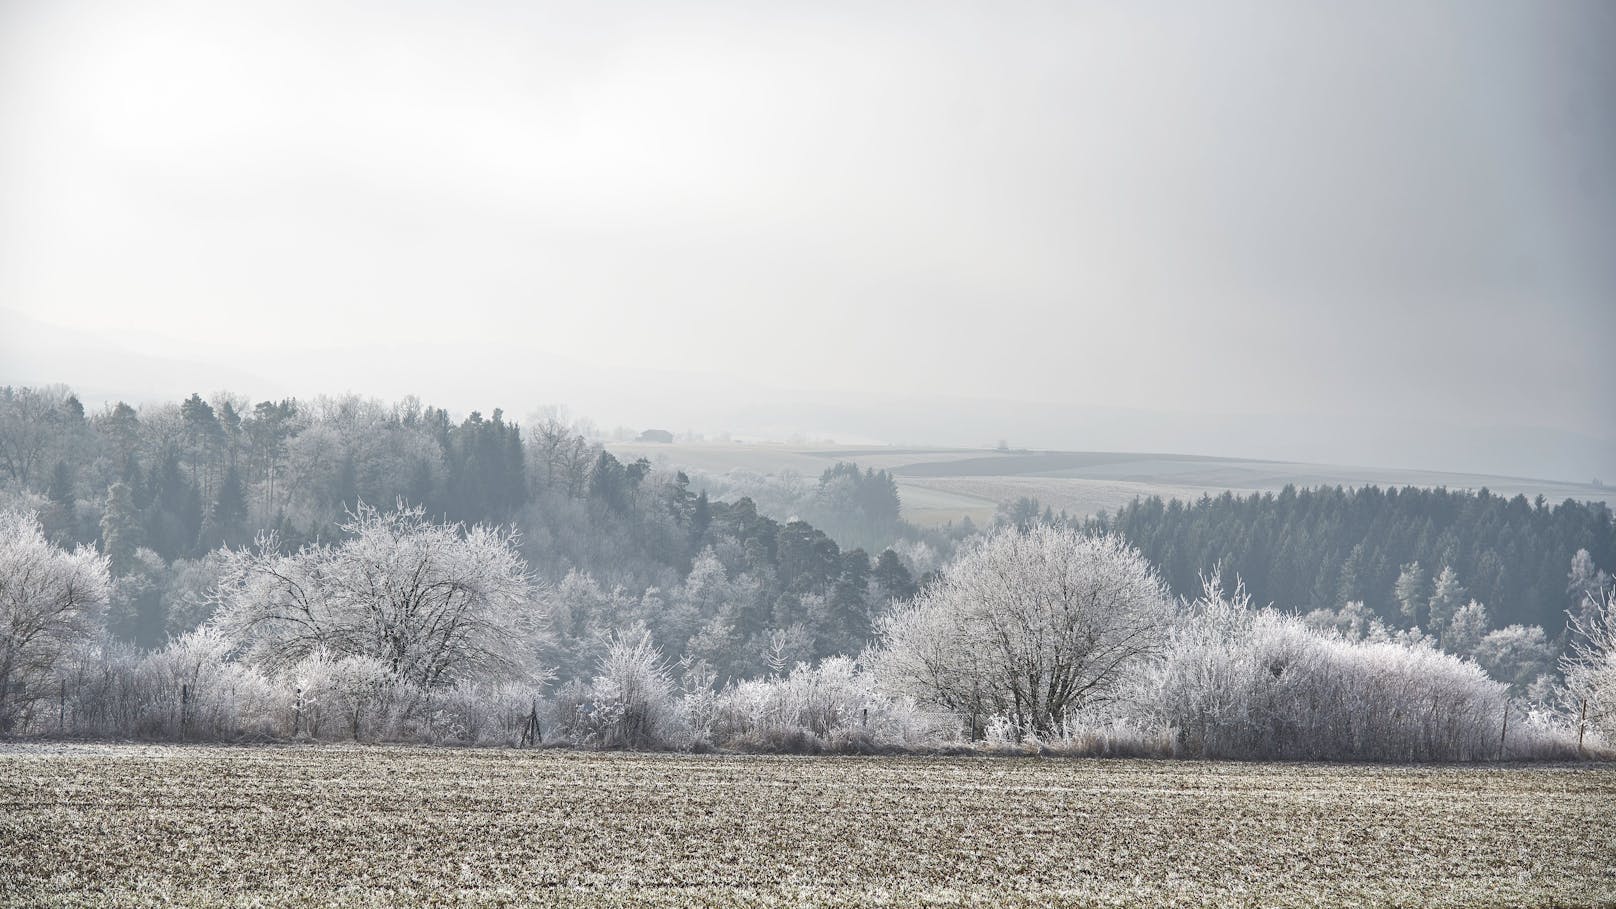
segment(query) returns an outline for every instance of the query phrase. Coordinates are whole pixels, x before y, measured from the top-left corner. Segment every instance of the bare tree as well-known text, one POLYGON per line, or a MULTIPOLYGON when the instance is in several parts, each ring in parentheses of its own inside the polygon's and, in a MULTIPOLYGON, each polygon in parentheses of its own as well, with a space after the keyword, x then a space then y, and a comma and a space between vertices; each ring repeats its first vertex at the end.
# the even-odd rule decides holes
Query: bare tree
POLYGON ((263 537, 254 549, 229 553, 221 579, 218 626, 244 648, 246 658, 275 675, 314 655, 369 657, 380 662, 398 679, 428 688, 457 681, 532 675, 539 615, 534 600, 534 581, 516 550, 514 534, 491 527, 433 523, 418 506, 384 513, 362 504, 343 529, 351 538, 340 544, 310 547, 290 556, 279 554, 274 537, 263 537))
POLYGON ((0 510, 0 732, 8 731, 44 691, 52 670, 68 646, 90 635, 107 601, 111 584, 106 559, 86 547, 68 552, 49 544, 35 514, 0 510))
POLYGON ((1125 670, 1160 644, 1167 617, 1168 599, 1163 585, 1147 561, 1119 538, 1087 536, 1061 525, 1038 525, 1023 531, 1004 529, 958 559, 918 599, 896 610, 881 626, 882 646, 870 659, 896 690, 969 717, 975 732, 978 718, 1003 716, 1018 733, 1045 736, 1059 731, 1075 710, 1109 700, 1125 670))
POLYGON ((41 483, 41 474, 49 469, 48 454, 59 433, 61 418, 58 407, 69 395, 63 386, 40 388, 0 386, 0 470, 24 489, 37 488, 41 483))

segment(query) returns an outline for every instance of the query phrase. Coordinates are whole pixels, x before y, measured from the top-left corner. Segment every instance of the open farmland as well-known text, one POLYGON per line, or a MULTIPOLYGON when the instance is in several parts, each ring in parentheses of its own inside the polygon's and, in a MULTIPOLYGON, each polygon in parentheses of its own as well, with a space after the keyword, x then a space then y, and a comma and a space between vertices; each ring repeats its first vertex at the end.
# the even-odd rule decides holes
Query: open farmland
POLYGON ((1025 496, 1080 517, 1117 509, 1138 497, 1156 496, 1189 500, 1231 489, 1238 494, 1279 490, 1286 486, 1413 486, 1476 490, 1485 487, 1501 495, 1543 496, 1553 504, 1569 499, 1616 502, 1612 487, 1546 480, 1433 471, 1359 467, 1182 455, 1115 452, 1063 452, 881 447, 821 447, 763 443, 690 443, 666 444, 630 442, 607 445, 618 457, 645 457, 658 465, 718 473, 739 469, 770 475, 790 471, 811 479, 838 461, 854 461, 862 467, 891 470, 897 483, 906 521, 931 526, 968 516, 977 522, 991 521, 998 505, 1025 496))
POLYGON ((0 906, 624 905, 1327 905, 1616 905, 1616 770, 1605 767, 1389 767, 987 758, 822 758, 468 750, 395 747, 188 747, 12 745, 0 752, 0 906))

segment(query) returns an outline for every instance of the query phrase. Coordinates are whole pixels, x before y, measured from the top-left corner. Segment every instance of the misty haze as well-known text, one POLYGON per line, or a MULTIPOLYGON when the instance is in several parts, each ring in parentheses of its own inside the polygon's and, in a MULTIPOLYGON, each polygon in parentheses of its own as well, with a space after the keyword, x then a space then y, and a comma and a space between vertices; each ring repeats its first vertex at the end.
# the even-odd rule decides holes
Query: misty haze
POLYGON ((1592 906, 1616 903, 1616 357, 1616 6, 1588 0, 1327 4, 450 3, 0 1, 0 906, 937 905, 1592 906))

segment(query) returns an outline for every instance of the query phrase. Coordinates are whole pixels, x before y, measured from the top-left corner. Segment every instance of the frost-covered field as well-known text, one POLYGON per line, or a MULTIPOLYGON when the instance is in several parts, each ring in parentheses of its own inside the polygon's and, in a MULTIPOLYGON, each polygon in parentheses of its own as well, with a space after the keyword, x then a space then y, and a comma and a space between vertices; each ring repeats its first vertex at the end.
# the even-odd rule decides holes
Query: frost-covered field
POLYGON ((0 906, 620 905, 1336 905, 1616 905, 1616 770, 1600 767, 1389 767, 989 758, 832 758, 653 755, 377 747, 12 746, 0 748, 0 906))
POLYGON ((1004 452, 982 449, 910 449, 880 446, 849 447, 772 444, 611 442, 607 447, 622 459, 644 457, 661 466, 722 474, 735 469, 773 475, 789 470, 811 481, 836 461, 853 461, 866 468, 892 470, 898 486, 905 520, 922 525, 942 524, 968 515, 978 523, 991 521, 998 504, 1026 496, 1077 516, 1088 516, 1102 509, 1113 512, 1138 497, 1158 496, 1192 501, 1205 493, 1278 491, 1285 486, 1412 486, 1457 489, 1487 488, 1506 497, 1543 495, 1552 503, 1572 499, 1610 502, 1615 498, 1611 486, 1460 473, 1124 452, 1004 452))

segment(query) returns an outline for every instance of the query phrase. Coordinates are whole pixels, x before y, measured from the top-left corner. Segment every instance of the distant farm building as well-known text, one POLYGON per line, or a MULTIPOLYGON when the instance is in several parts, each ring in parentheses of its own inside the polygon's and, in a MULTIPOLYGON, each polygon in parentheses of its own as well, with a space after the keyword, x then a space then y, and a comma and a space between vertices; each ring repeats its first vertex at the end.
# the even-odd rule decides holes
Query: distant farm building
POLYGON ((672 432, 661 429, 648 429, 639 434, 638 441, 671 444, 674 440, 674 436, 672 432))

